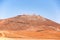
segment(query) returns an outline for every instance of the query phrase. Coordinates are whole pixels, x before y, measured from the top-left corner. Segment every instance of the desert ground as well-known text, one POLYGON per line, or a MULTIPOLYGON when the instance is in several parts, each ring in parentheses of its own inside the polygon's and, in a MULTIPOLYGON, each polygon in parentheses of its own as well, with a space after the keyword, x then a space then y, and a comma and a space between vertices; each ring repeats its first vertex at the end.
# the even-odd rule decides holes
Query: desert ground
POLYGON ((0 40, 60 40, 60 39, 42 39, 30 38, 11 38, 1 37, 0 40))

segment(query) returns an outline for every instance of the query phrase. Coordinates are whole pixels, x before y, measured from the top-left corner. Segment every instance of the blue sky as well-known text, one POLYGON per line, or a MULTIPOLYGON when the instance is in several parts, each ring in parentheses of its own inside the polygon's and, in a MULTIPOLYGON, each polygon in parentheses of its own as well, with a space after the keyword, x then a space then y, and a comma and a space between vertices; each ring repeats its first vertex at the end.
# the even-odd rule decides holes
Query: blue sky
POLYGON ((35 12, 36 15, 40 15, 46 18, 50 19, 59 23, 60 23, 60 0, 0 0, 0 19, 3 18, 7 18, 11 17, 22 14, 34 14, 35 12))

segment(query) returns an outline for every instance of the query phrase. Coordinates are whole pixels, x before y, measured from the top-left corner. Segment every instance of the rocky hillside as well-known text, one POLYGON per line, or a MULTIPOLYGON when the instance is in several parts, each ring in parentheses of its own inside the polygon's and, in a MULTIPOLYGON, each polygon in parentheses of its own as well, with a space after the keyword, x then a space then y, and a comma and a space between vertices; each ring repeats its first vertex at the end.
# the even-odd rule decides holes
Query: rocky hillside
POLYGON ((57 23, 48 19, 38 15, 19 15, 11 18, 5 19, 0 20, 0 36, 9 37, 17 37, 30 38, 30 37, 35 38, 60 38, 60 24, 57 23))
POLYGON ((50 20, 40 16, 34 15, 18 15, 18 16, 6 19, 1 20, 0 23, 0 30, 30 30, 28 31, 33 30, 31 31, 36 30, 51 30, 60 31, 60 24, 54 22, 50 20))

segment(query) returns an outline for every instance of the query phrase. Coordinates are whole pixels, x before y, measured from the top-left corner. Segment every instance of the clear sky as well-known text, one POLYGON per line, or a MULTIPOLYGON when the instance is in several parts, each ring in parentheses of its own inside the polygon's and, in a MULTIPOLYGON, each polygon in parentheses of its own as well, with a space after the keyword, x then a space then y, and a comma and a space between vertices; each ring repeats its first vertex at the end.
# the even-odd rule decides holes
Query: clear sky
POLYGON ((3 18, 7 18, 15 16, 21 14, 34 14, 34 13, 38 15, 40 15, 46 18, 50 19, 59 23, 60 23, 60 0, 0 0, 0 19, 3 18))

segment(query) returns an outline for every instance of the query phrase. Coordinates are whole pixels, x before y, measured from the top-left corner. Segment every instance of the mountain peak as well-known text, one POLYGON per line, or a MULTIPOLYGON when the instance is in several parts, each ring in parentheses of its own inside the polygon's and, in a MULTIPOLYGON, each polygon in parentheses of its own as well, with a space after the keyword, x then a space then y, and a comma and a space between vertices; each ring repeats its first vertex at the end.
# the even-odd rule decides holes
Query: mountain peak
POLYGON ((18 17, 23 18, 29 20, 37 20, 46 21, 46 19, 39 15, 18 15, 17 18, 20 18, 18 17))
MULTIPOLYGON (((34 28, 40 29, 44 29, 42 30, 46 29, 50 30, 48 29, 51 28, 49 29, 57 28, 57 25, 59 28, 60 24, 58 24, 50 20, 38 15, 18 15, 18 16, 6 19, 4 19, 1 21, 0 22, 1 26, 0 24, 0 30, 25 30, 30 29, 31 31, 32 27, 35 31, 36 29, 34 28), (53 27, 50 27, 51 25, 53 27), (3 29, 4 28, 6 29, 3 29)), ((54 30, 55 30, 56 29, 54 29, 54 30)))
MULTIPOLYGON (((60 32, 60 24, 57 23, 53 21, 38 15, 19 15, 11 18, 7 18, 7 19, 0 20, 0 35, 2 35, 4 37, 5 36, 5 37, 21 37, 21 35, 26 35, 30 37, 30 34, 32 37, 35 37, 38 38, 39 37, 39 38, 46 38, 46 35, 48 35, 49 37, 47 37, 48 38, 56 37, 56 36, 53 36, 53 33, 54 35, 58 35, 59 36, 60 34, 59 33, 60 32), (38 35, 37 37, 33 35, 38 35), (43 36, 39 36, 39 35, 43 35, 43 36), (20 34, 22 34, 20 35, 20 34), (14 35, 12 36, 12 35, 14 35), (47 33, 48 33, 48 34, 47 33), (52 35, 51 35, 52 34, 52 35), (58 34, 59 34, 59 35, 58 34), (7 35, 8 35, 8 36, 7 35)), ((58 38, 59 38, 59 37, 58 38)))

